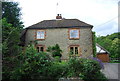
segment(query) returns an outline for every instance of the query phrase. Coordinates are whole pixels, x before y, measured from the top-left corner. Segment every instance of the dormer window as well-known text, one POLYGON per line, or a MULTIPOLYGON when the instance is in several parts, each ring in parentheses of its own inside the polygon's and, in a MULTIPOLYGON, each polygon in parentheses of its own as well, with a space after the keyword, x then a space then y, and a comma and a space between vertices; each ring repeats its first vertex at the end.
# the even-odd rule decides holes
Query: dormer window
POLYGON ((69 39, 79 39, 80 37, 80 30, 78 29, 69 29, 69 39))
POLYGON ((45 39, 45 30, 37 30, 36 35, 36 39, 39 39, 37 40, 41 39, 45 39))

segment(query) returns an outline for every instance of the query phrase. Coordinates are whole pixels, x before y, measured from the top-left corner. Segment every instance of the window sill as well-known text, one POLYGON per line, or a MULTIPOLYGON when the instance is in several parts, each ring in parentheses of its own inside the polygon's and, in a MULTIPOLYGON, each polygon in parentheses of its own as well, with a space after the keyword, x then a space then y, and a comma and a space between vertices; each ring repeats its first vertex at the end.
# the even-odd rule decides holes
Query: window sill
POLYGON ((82 55, 78 54, 72 54, 74 55, 68 55, 71 57, 77 56, 75 57, 80 56, 82 55))
POLYGON ((81 38, 69 38, 69 40, 79 40, 81 38))
POLYGON ((44 41, 46 39, 35 39, 37 40, 44 41))

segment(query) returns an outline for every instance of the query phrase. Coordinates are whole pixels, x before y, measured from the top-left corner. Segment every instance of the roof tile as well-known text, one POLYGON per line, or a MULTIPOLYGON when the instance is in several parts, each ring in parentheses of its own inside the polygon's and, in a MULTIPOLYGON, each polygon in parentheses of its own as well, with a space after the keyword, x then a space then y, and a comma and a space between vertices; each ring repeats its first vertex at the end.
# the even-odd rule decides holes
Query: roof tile
POLYGON ((93 27, 93 26, 84 22, 77 19, 62 19, 60 20, 45 20, 31 26, 27 27, 27 29, 39 29, 42 28, 40 29, 54 28, 67 28, 80 27, 93 27))

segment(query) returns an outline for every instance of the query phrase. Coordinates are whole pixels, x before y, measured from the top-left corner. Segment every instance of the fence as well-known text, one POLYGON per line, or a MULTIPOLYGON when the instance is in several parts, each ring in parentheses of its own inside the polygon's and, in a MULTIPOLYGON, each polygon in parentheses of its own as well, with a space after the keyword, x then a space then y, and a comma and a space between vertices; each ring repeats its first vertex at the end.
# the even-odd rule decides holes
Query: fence
POLYGON ((110 61, 116 62, 120 62, 120 58, 110 58, 110 61))

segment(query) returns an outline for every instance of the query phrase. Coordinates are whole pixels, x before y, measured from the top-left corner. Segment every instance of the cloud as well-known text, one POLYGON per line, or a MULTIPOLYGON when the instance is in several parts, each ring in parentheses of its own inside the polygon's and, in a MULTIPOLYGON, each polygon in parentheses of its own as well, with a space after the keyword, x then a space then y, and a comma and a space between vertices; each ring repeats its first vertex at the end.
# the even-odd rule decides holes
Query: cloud
MULTIPOLYGON (((23 15, 22 17, 24 22, 25 27, 27 27, 31 25, 39 22, 43 20, 46 20, 55 19, 55 17, 57 13, 61 13, 64 18, 69 18, 67 19, 76 18, 90 24, 94 26, 94 28, 93 30, 97 32, 97 33, 102 31, 98 28, 95 27, 97 26, 108 21, 113 18, 117 16, 118 14, 118 0, 108 0, 110 1, 104 0, 28 0, 18 0, 16 1, 20 2, 20 6, 22 7, 22 11, 23 15), (57 8, 57 4, 56 6, 57 2, 58 3, 58 7, 57 8)), ((106 35, 106 33, 104 32, 103 32, 99 34, 106 35)), ((104 29, 105 28, 106 30, 106 27, 100 27, 104 29)), ((106 32, 108 32, 107 29, 106 32)), ((113 23, 115 23, 114 21, 113 23)))
POLYGON ((112 21, 106 23, 100 26, 96 27, 96 29, 95 29, 97 33, 95 34, 103 36, 114 33, 114 32, 118 32, 118 23, 116 21, 117 18, 112 21))

